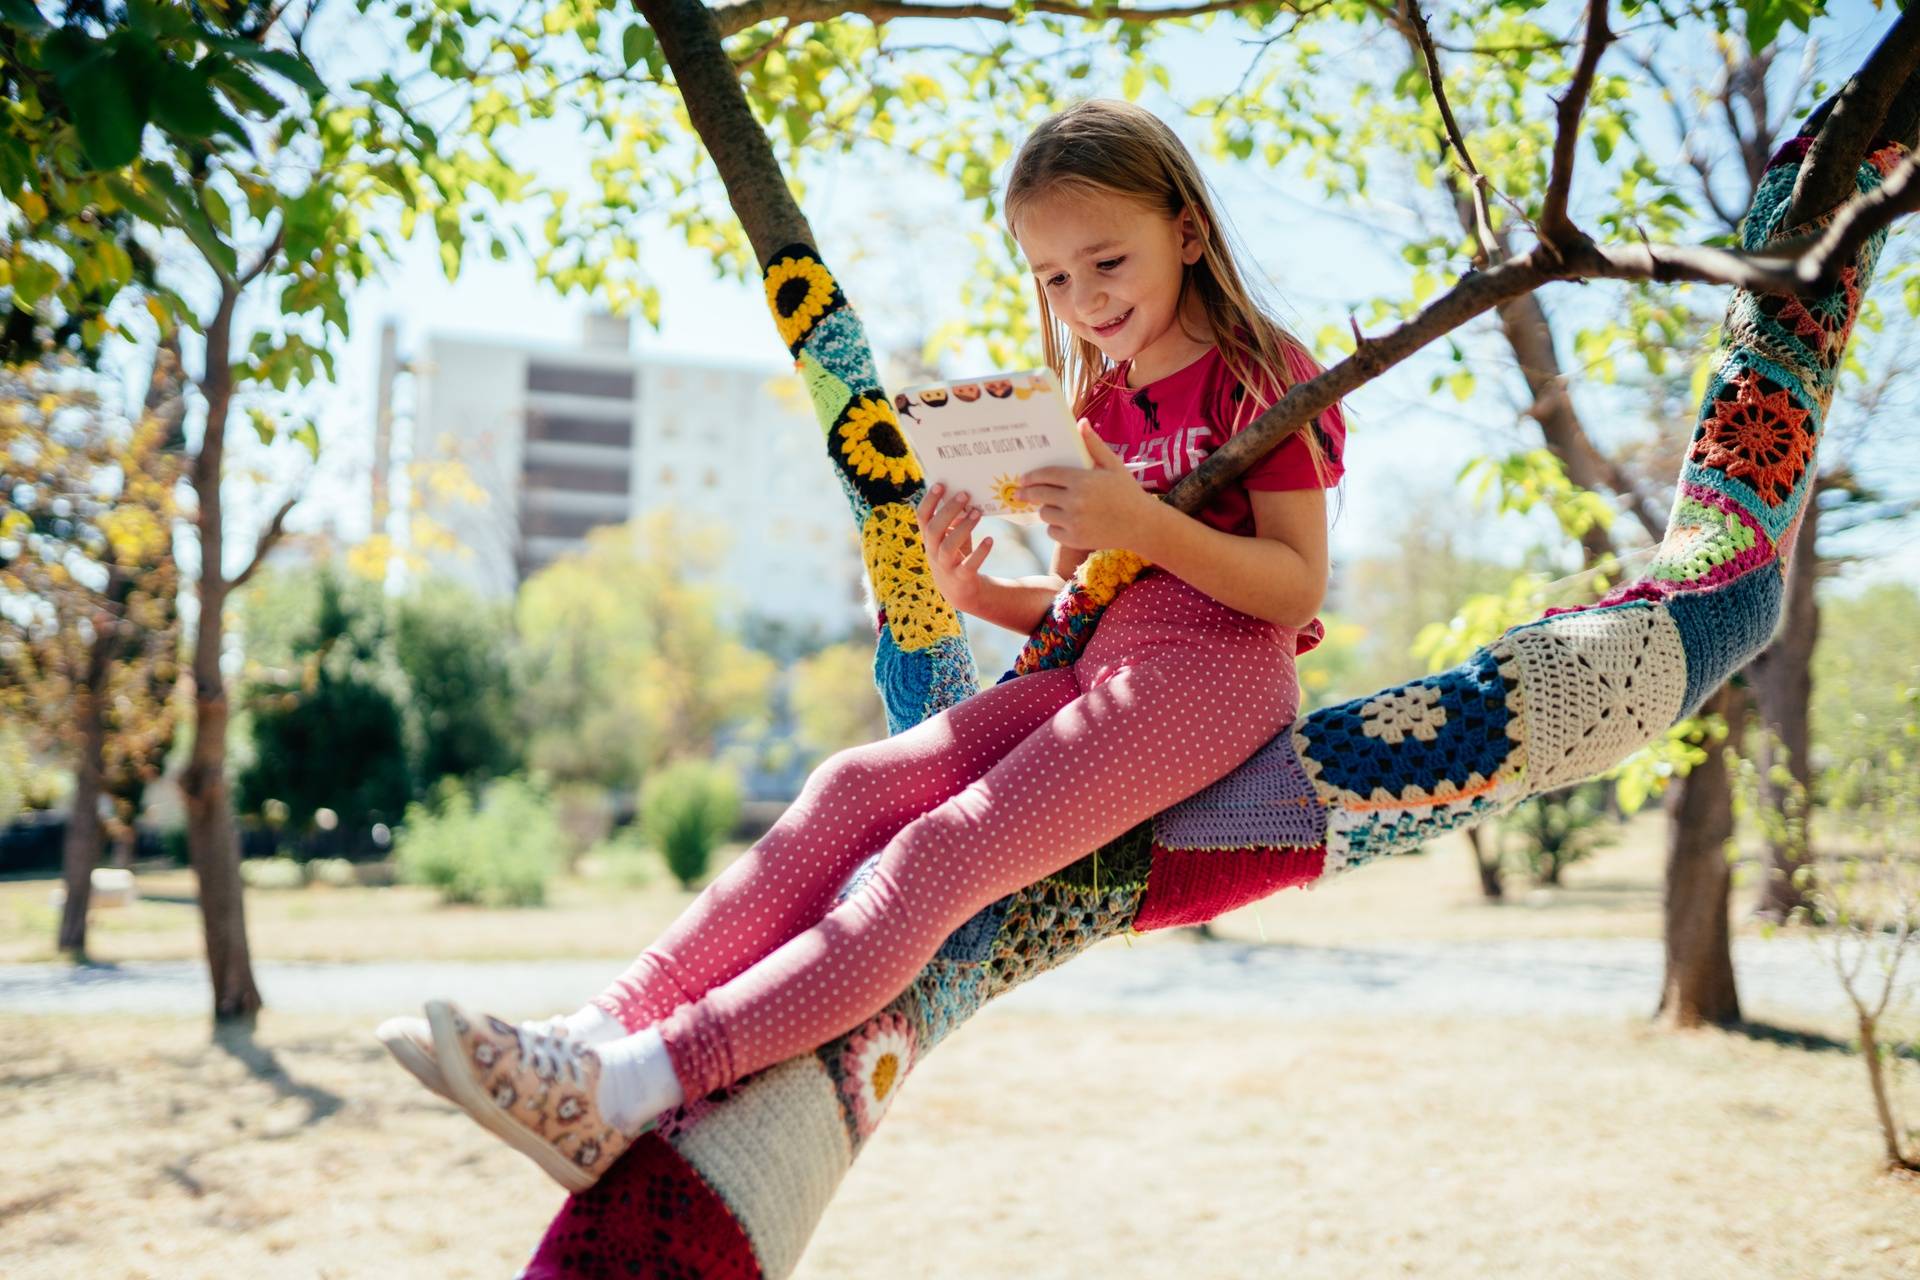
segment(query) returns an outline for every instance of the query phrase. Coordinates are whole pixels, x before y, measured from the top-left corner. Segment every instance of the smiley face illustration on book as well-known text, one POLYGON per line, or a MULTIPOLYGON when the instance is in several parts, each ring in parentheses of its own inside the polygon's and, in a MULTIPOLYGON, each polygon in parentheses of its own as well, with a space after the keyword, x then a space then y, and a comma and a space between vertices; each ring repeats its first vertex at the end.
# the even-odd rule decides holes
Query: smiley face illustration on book
POLYGON ((906 389, 894 397, 901 429, 929 484, 942 483, 949 493, 965 490, 984 513, 1027 525, 1041 522, 1035 508, 1016 495, 1025 474, 1046 466, 1089 467, 1093 464, 1057 379, 1050 370, 1043 369, 924 384, 906 389))

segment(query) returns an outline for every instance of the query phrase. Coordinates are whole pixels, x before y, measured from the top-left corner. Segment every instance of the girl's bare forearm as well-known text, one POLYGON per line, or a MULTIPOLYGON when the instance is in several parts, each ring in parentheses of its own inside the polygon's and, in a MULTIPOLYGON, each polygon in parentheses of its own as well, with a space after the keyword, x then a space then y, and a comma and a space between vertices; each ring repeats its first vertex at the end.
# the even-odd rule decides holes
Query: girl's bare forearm
POLYGON ((1065 585, 1064 580, 1052 573, 1012 579, 980 576, 978 595, 964 607, 964 611, 1021 635, 1029 635, 1046 615, 1054 598, 1065 585))

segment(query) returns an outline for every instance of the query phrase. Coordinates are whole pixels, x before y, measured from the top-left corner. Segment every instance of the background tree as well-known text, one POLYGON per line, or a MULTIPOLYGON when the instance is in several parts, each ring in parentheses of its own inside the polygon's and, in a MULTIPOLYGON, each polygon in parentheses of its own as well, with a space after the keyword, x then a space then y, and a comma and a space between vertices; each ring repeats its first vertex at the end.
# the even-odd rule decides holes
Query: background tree
POLYGON ((11 334, 30 329, 30 343, 94 346, 117 339, 149 343, 179 327, 199 349, 198 367, 185 374, 199 412, 189 426, 197 618, 192 641, 194 735, 182 782, 217 1019, 250 1018, 261 1002, 252 976, 226 767, 230 707, 220 662, 226 603, 252 576, 284 526, 292 500, 281 503, 237 556, 227 526, 229 424, 248 421, 262 439, 318 450, 317 430, 282 393, 332 371, 326 337, 346 332, 348 291, 390 259, 382 215, 429 211, 449 270, 456 270, 479 211, 468 194, 508 197, 519 184, 479 132, 445 141, 410 115, 391 82, 377 78, 330 91, 304 53, 307 10, 256 2, 205 10, 167 0, 105 5, 89 2, 49 6, 10 2, 0 14, 0 77, 4 77, 9 124, 0 147, 0 190, 18 212, 6 245, 11 334), (155 259, 157 286, 136 282, 128 236, 155 259))
POLYGON ((116 794, 134 792, 158 774, 172 736, 172 691, 178 679, 177 572, 172 553, 175 482, 179 473, 177 399, 166 359, 155 366, 147 413, 130 422, 104 400, 100 378, 64 358, 0 374, 0 540, 0 609, 7 616, 11 640, 0 647, 0 680, 12 687, 14 709, 73 764, 74 781, 62 849, 66 897, 56 945, 75 958, 84 958, 92 869, 99 865, 116 794))
POLYGON ((371 583, 347 583, 323 571, 309 627, 291 644, 290 665, 271 677, 258 675, 246 685, 243 696, 251 722, 253 758, 236 779, 236 802, 241 810, 259 813, 274 805, 295 834, 311 831, 320 810, 328 810, 344 830, 359 831, 381 822, 398 823, 413 793, 401 706, 407 694, 392 663, 384 599, 371 583))
POLYGON ((520 649, 523 722, 530 764, 558 781, 583 781, 632 792, 648 772, 675 755, 711 756, 723 726, 754 730, 764 725, 776 665, 769 656, 746 647, 721 609, 724 589, 711 581, 723 550, 724 531, 688 529, 669 511, 622 525, 593 530, 584 550, 543 568, 522 585, 516 608, 520 649))

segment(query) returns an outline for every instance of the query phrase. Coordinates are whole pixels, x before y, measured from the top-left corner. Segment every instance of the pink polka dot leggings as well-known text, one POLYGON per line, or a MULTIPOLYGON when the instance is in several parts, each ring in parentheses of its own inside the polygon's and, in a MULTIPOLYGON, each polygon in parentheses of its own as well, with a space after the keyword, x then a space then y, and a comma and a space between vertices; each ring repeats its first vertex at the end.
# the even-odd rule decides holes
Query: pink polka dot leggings
POLYGON ((721 873, 595 1003, 633 1031, 657 1023, 685 1095, 692 1099, 847 1033, 898 996, 954 930, 986 905, 1071 863, 1232 770, 1296 717, 1295 632, 1227 607, 1173 575, 1154 570, 1119 594, 1076 663, 999 683, 892 737, 840 751, 815 768, 795 802, 757 843, 721 873), (879 863, 859 890, 835 906, 836 890, 877 849, 879 863))

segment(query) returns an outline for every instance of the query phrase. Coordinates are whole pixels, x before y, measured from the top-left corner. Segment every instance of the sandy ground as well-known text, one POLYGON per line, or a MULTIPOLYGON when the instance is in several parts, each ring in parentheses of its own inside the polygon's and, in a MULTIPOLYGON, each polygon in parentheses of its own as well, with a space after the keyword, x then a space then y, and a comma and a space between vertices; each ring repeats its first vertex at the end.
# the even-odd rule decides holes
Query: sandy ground
MULTIPOLYGON (((1900 1277, 1920 1274, 1920 1183, 1883 1175, 1857 1056, 1740 1033, 1661 1034, 1622 1021, 1326 1021, 1283 1025, 1247 1018, 1123 1020, 1027 1015, 991 1008, 920 1067, 827 1213, 798 1274, 811 1280, 992 1276, 1589 1277, 1900 1277)), ((0 1275, 28 1278, 510 1276, 563 1198, 541 1172, 404 1077, 356 1022, 267 1016, 251 1045, 216 1048, 195 1020, 0 1018, 0 1137, 10 1169, 0 1200, 0 1275)))
MULTIPOLYGON (((920 1067, 827 1213, 798 1274, 808 1280, 920 1277, 1497 1277, 1920 1277, 1920 1183, 1884 1174, 1861 1059, 1845 1047, 1846 1024, 1749 1000, 1758 1030, 1664 1035, 1635 1017, 1289 1014, 1257 1010, 1129 1016, 994 1005, 920 1067)), ((0 1277, 506 1277, 528 1254, 563 1197, 532 1165, 411 1082, 370 1038, 365 1018, 269 1010, 252 1041, 211 1044, 201 1017, 0 1014, 0 1277)), ((1658 827, 1642 823, 1638 839, 1571 873, 1567 889, 1482 905, 1464 846, 1366 868, 1314 893, 1287 893, 1219 922, 1223 936, 1310 945, 1659 936, 1658 827)), ((627 891, 565 880, 548 910, 512 913, 436 908, 417 890, 250 893, 256 955, 276 960, 619 958, 653 935, 687 897, 667 885, 627 891)), ((95 955, 107 960, 197 956, 197 920, 185 876, 142 879, 162 899, 97 918, 95 955)), ((52 925, 42 880, 0 883, 0 959, 44 959, 52 925)), ((1920 1121, 1920 1092, 1906 1063, 1905 1116, 1920 1121)))

